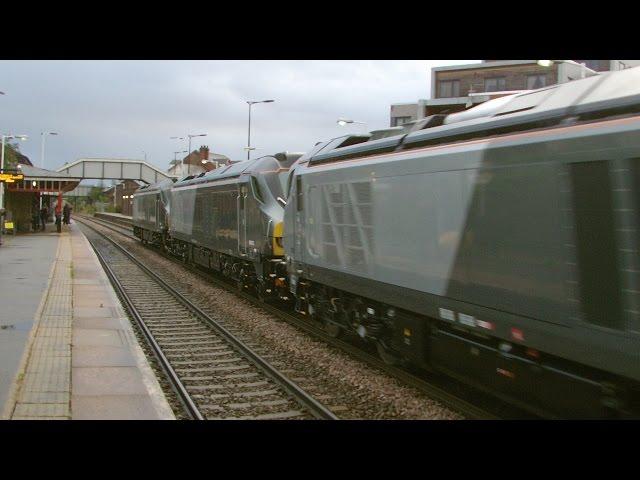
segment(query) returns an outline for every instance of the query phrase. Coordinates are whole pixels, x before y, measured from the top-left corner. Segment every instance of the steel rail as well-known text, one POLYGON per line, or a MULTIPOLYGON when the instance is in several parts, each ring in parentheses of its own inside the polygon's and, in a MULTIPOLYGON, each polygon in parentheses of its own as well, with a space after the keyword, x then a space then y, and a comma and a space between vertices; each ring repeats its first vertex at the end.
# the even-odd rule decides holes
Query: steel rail
POLYGON ((144 264, 137 258, 114 240, 85 222, 81 222, 105 238, 130 260, 171 295, 202 320, 213 328, 258 367, 264 373, 280 386, 299 403, 307 408, 313 416, 319 419, 334 420, 339 419, 334 413, 271 365, 258 354, 229 331, 213 319, 144 264))
POLYGON ((124 287, 95 245, 91 240, 87 238, 112 284, 125 303, 126 307, 135 321, 142 331, 155 356, 184 408, 191 418, 197 420, 205 420, 203 416, 187 391, 185 386, 181 381, 147 326, 124 287))
MULTIPOLYGON (((400 368, 386 364, 377 357, 346 341, 330 336, 322 329, 312 324, 306 319, 294 315, 267 303, 262 302, 253 296, 243 291, 239 291, 236 287, 221 279, 209 272, 204 272, 200 268, 179 262, 183 267, 220 287, 245 299, 273 315, 315 337, 347 353, 358 360, 380 370, 427 395, 431 398, 462 414, 467 418, 479 420, 495 420, 504 418, 486 409, 479 407, 451 393, 429 381, 400 368)), ((102 218, 82 217, 113 231, 134 240, 140 239, 124 229, 120 223, 114 223, 102 218)), ((154 249, 158 253, 169 260, 177 261, 174 257, 164 252, 154 249)))

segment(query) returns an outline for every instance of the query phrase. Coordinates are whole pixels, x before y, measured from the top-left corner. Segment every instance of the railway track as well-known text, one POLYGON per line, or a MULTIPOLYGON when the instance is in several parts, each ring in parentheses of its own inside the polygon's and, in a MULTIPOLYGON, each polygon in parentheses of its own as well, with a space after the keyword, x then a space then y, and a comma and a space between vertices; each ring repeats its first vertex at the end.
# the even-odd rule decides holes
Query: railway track
POLYGON ((336 415, 312 395, 300 387, 257 351, 259 346, 250 345, 232 333, 157 275, 111 238, 94 229, 84 222, 91 230, 85 233, 118 293, 146 338, 156 357, 188 415, 195 419, 338 419, 336 415))
MULTIPOLYGON (((180 264, 216 285, 229 290, 272 314, 317 338, 346 352, 350 355, 424 393, 431 398, 438 401, 469 419, 528 419, 550 416, 545 412, 528 410, 526 405, 515 405, 508 398, 496 398, 495 394, 481 391, 463 384, 443 375, 431 374, 425 376, 425 372, 416 372, 388 365, 381 361, 374 352, 366 349, 356 338, 338 339, 328 335, 310 321, 266 303, 261 302, 252 295, 240 291, 233 285, 215 276, 196 267, 180 264)), ((98 219, 91 217, 83 217, 83 220, 95 223, 134 240, 140 241, 132 234, 131 230, 103 219, 98 219)), ((172 260, 177 261, 163 252, 156 252, 172 260)))

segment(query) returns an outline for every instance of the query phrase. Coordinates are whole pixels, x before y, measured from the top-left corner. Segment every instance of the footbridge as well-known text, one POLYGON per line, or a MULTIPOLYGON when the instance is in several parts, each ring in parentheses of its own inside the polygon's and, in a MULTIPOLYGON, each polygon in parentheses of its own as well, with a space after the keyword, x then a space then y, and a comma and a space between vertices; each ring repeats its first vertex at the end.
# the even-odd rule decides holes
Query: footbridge
POLYGON ((128 159, 98 158, 81 158, 58 169, 57 172, 61 173, 68 177, 74 177, 80 179, 137 180, 150 184, 174 177, 142 160, 128 159))

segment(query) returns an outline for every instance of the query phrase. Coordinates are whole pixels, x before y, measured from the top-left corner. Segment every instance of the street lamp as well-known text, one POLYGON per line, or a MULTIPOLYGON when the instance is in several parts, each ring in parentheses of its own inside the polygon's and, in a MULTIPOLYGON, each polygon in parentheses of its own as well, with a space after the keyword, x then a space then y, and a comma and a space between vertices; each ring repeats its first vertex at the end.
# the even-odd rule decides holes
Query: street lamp
MULTIPOLYGON (((195 137, 200 137, 207 136, 207 134, 187 134, 186 136, 188 139, 189 150, 188 151, 188 156, 192 155, 191 154, 191 139, 195 137)), ((184 137, 170 137, 170 139, 176 139, 183 140, 186 138, 184 137)), ((188 170, 187 174, 191 173, 190 172, 190 163, 188 163, 188 170)))
POLYGON ((177 163, 177 154, 185 153, 189 153, 186 151, 177 151, 179 152, 174 152, 174 163, 177 163))
POLYGON ((41 168, 44 168, 45 156, 45 143, 46 137, 47 135, 51 135, 55 136, 60 135, 56 132, 41 132, 41 168))
POLYGON ((537 65, 544 67, 551 67, 555 63, 560 64, 564 64, 579 65, 581 68, 581 79, 584 79, 586 77, 587 69, 591 73, 595 75, 599 75, 599 73, 593 70, 586 67, 585 63, 578 63, 571 60, 537 60, 537 65))
POLYGON ((248 129, 248 140, 246 149, 247 151, 247 160, 251 159, 250 158, 250 153, 252 149, 251 146, 250 138, 251 132, 251 108, 253 104, 264 103, 272 103, 276 100, 270 99, 269 100, 257 101, 246 101, 246 102, 249 106, 248 129))
MULTIPOLYGON (((47 135, 51 135, 55 136, 60 135, 56 132, 41 132, 41 168, 45 169, 44 168, 45 158, 45 143, 46 137, 47 135)), ((42 208, 43 200, 42 194, 40 194, 40 199, 39 206, 40 204, 40 209, 42 208)))
POLYGON ((339 118, 336 123, 341 126, 344 126, 348 124, 360 124, 365 126, 365 131, 366 129, 366 122, 357 121, 350 119, 343 118, 339 118))
MULTIPOLYGON (((5 144, 7 139, 18 139, 24 141, 29 137, 26 135, 1 135, 1 143, 0 166, 0 172, 4 172, 5 148, 5 144)), ((0 182, 0 246, 2 243, 1 238, 4 227, 4 182, 0 182)))
MULTIPOLYGON (((189 149, 187 158, 189 159, 191 154, 191 139, 195 137, 203 137, 208 135, 206 134, 188 134, 187 136, 189 139, 189 149)), ((188 171, 187 173, 189 176, 190 172, 190 161, 188 164, 188 171)))

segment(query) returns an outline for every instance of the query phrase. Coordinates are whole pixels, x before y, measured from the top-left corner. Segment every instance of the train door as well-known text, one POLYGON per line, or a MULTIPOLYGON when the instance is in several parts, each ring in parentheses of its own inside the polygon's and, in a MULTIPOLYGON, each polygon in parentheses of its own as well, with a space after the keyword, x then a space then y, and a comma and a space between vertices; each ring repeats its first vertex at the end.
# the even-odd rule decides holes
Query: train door
POLYGON ((240 254, 246 254, 247 250, 246 242, 247 242, 246 206, 247 194, 248 189, 247 189, 246 185, 240 185, 238 195, 238 250, 240 254))
POLYGON ((295 237, 294 246, 295 257, 297 261, 302 262, 304 261, 304 234, 305 230, 304 199, 304 195, 302 178, 300 175, 296 175, 295 180, 295 228, 294 233, 295 237))
POLYGON ((157 229, 161 228, 162 227, 161 223, 162 223, 160 216, 159 203, 159 196, 155 196, 155 211, 156 225, 157 229))

